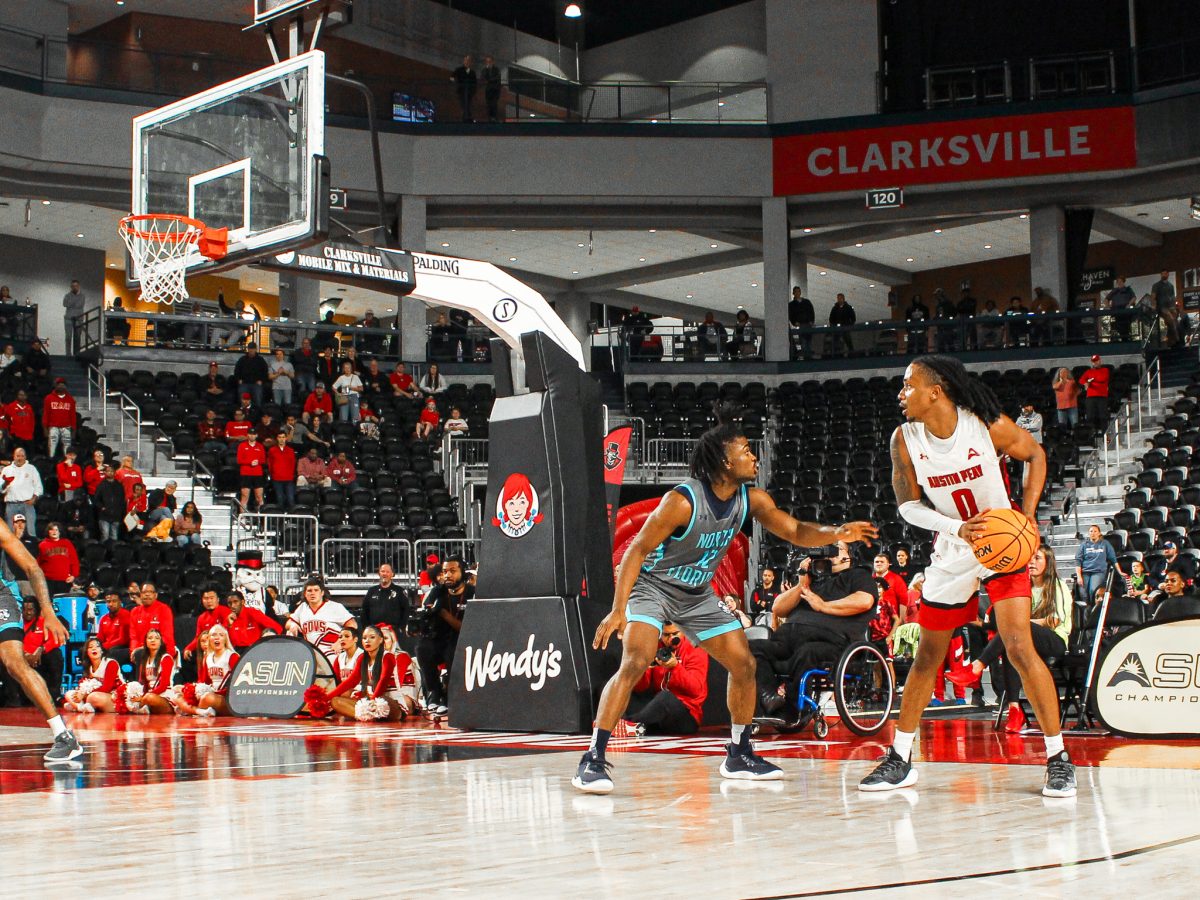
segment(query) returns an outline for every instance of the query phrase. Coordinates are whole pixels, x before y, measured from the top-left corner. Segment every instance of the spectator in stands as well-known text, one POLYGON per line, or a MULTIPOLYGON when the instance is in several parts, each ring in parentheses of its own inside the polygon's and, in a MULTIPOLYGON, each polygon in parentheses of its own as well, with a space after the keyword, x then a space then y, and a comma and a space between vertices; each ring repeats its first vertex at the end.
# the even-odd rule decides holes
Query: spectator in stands
POLYGON ((36 502, 44 493, 42 481, 37 469, 28 463, 25 450, 19 447, 13 451, 13 461, 0 471, 0 481, 5 501, 5 511, 8 522, 12 524, 14 516, 21 512, 25 517, 29 534, 33 537, 37 537, 36 520, 36 502))
POLYGON ((73 279, 70 283, 69 291, 63 296, 64 320, 64 352, 69 356, 74 356, 79 350, 75 337, 76 320, 83 316, 86 299, 86 295, 81 289, 79 281, 73 279))
POLYGON ((440 583, 433 587, 423 600, 422 606, 431 616, 429 632, 419 639, 416 654, 429 707, 437 714, 446 713, 446 693, 439 669, 444 664, 448 683, 453 665, 458 637, 466 605, 474 596, 474 590, 465 582, 463 559, 452 555, 444 562, 440 583))
POLYGON ((918 622, 918 614, 922 598, 923 586, 925 578, 924 572, 916 572, 909 581, 909 587, 906 604, 901 608, 900 613, 901 624, 918 622))
POLYGON ((219 594, 213 586, 205 587, 200 599, 201 609, 196 621, 196 636, 183 650, 183 659, 189 660, 194 656, 198 646, 199 635, 203 632, 209 630, 215 625, 223 625, 230 620, 231 612, 230 608, 220 603, 219 594))
POLYGON ((9 424, 9 433, 14 445, 28 450, 35 450, 34 437, 36 426, 36 414, 33 408, 29 403, 26 391, 22 389, 17 392, 16 400, 5 405, 4 412, 9 424))
POLYGON ((366 622, 387 624, 398 634, 404 633, 411 604, 408 594, 401 585, 395 582, 395 571, 390 563, 382 563, 378 570, 378 583, 369 588, 363 600, 361 620, 366 622))
POLYGON ((775 569, 767 567, 762 570, 759 583, 752 593, 750 600, 750 614, 756 622, 764 613, 768 613, 781 590, 775 569))
POLYGON ((293 380, 295 376, 294 365, 288 361, 282 348, 275 347, 273 358, 268 367, 268 375, 272 388, 272 398, 277 405, 284 407, 291 404, 293 393, 293 380))
POLYGON ((125 604, 128 609, 135 609, 139 605, 141 592, 141 585, 135 580, 131 580, 126 587, 125 604))
MULTIPOLYGON (((377 354, 382 352, 385 336, 376 334, 357 334, 357 344, 365 354, 377 354)), ((360 324, 363 328, 380 329, 384 327, 372 309, 367 309, 360 324)))
POLYGON ((1162 322, 1166 338, 1165 342, 1166 346, 1170 347, 1178 343, 1180 334, 1178 324, 1178 310, 1175 288, 1170 278, 1171 272, 1162 270, 1160 280, 1151 287, 1150 293, 1154 308, 1162 322))
POLYGON ((318 354, 313 348, 311 340, 306 337, 302 339, 300 348, 292 352, 291 360, 295 375, 297 396, 305 397, 312 392, 315 386, 318 354))
POLYGON ((985 349, 994 349, 1003 345, 1003 334, 1002 315, 996 305, 995 301, 989 298, 985 302, 984 307, 977 317, 979 321, 978 330, 979 347, 985 349))
POLYGON ((155 584, 147 580, 140 587, 137 604, 130 612, 130 649, 135 651, 145 644, 147 634, 152 629, 157 630, 161 635, 168 653, 175 654, 174 624, 174 614, 170 607, 160 599, 155 584))
POLYGON ((239 468, 239 496, 242 509, 248 511, 252 508, 248 504, 252 492, 255 503, 254 510, 262 507, 266 471, 267 455, 265 447, 258 442, 258 433, 254 430, 249 430, 246 442, 239 447, 237 453, 237 460, 239 468))
POLYGON ((163 488, 150 491, 147 500, 147 508, 148 512, 147 523, 151 527, 164 519, 174 519, 177 503, 175 495, 178 485, 174 480, 169 480, 163 488))
POLYGON ((328 476, 333 483, 343 486, 352 485, 357 479, 357 474, 354 464, 349 460, 345 451, 340 451, 327 468, 328 476))
POLYGON ((935 289, 933 297, 934 303, 934 316, 939 322, 935 335, 935 343, 939 353, 951 352, 958 349, 958 333, 957 326, 954 321, 957 315, 957 306, 948 296, 944 289, 939 287, 935 289))
POLYGON ((121 703, 117 703, 117 711, 135 711, 139 707, 144 707, 149 714, 174 714, 174 708, 164 695, 170 691, 176 666, 176 660, 173 643, 173 625, 172 621, 170 643, 165 633, 155 626, 147 629, 141 644, 132 650, 131 657, 134 679, 144 687, 144 692, 137 702, 137 707, 130 703, 128 710, 122 710, 121 703))
POLYGON ((110 589, 105 592, 104 599, 107 611, 99 620, 97 626, 97 635, 106 654, 115 659, 122 665, 128 664, 130 660, 129 638, 130 632, 130 611, 122 607, 121 596, 117 590, 110 589))
POLYGON ((418 599, 422 602, 431 589, 440 582, 442 570, 439 556, 435 553, 428 553, 425 559, 425 566, 418 576, 418 599))
POLYGON ((74 446, 68 446, 65 452, 64 459, 56 465, 56 477, 58 484, 58 493, 60 501, 69 503, 83 488, 83 471, 76 461, 77 451, 74 446))
POLYGON ((92 506, 85 492, 78 491, 72 500, 60 504, 60 515, 66 536, 78 545, 82 542, 91 538, 95 533, 92 506))
POLYGON ((959 320, 961 331, 965 345, 963 349, 975 349, 975 330, 972 322, 978 311, 978 302, 972 295, 969 287, 965 286, 961 290, 960 299, 956 305, 956 316, 959 320))
POLYGON ((48 454, 52 459, 61 448, 64 452, 71 442, 74 429, 77 423, 76 404, 74 398, 67 392, 65 378, 55 378, 54 391, 46 396, 43 403, 42 427, 47 436, 48 454))
POLYGON ((364 438, 372 440, 378 440, 380 435, 379 426, 381 420, 378 414, 364 403, 360 408, 359 434, 364 438))
POLYGON ((51 358, 42 339, 35 337, 22 359, 22 363, 27 375, 36 379, 41 379, 49 376, 52 363, 51 358))
POLYGON ((124 312, 123 299, 118 296, 113 299, 110 310, 104 317, 109 339, 115 344, 120 343, 128 344, 130 333, 129 321, 118 313, 124 312))
POLYGON ((873 575, 879 587, 878 613, 871 622, 869 628, 870 640, 886 642, 892 632, 900 623, 900 609, 907 603, 908 587, 903 578, 891 569, 891 558, 885 553, 879 553, 873 559, 873 575))
POLYGON ((473 66, 473 57, 468 54, 462 58, 462 64, 453 71, 452 78, 456 87, 456 93, 460 107, 462 122, 473 122, 473 103, 477 88, 478 76, 473 66))
POLYGON ((1060 425, 1071 427, 1078 425, 1079 421, 1078 403, 1079 385, 1075 380, 1070 370, 1065 367, 1060 367, 1057 371, 1052 386, 1056 399, 1057 419, 1060 425))
POLYGON ((1015 424, 1029 432, 1039 444, 1043 443, 1043 430, 1044 426, 1043 417, 1035 409, 1032 401, 1027 400, 1022 403, 1020 415, 1015 419, 1015 424))
POLYGON ((297 460, 295 450, 288 444, 286 434, 281 432, 275 435, 275 443, 267 450, 267 460, 268 470, 273 487, 276 503, 287 510, 295 505, 295 493, 297 473, 297 460))
POLYGON ((261 409, 260 405, 254 402, 253 397, 249 391, 241 392, 239 400, 239 405, 235 408, 242 412, 246 420, 253 427, 257 422, 261 415, 261 409))
POLYGON ((799 348, 801 358, 806 359, 812 355, 812 334, 811 330, 815 323, 815 311, 810 299, 803 297, 802 290, 799 286, 794 286, 792 290, 792 297, 788 305, 788 312, 789 324, 792 329, 801 329, 796 336, 796 344, 799 348))
MULTIPOLYGON (((260 317, 257 311, 252 307, 248 310, 245 303, 239 299, 234 300, 230 305, 225 302, 223 292, 218 292, 217 302, 222 315, 236 320, 257 321, 260 317)), ((237 325, 223 329, 224 347, 228 348, 240 342, 245 336, 248 331, 248 326, 237 325)))
POLYGON ((124 520, 125 528, 130 538, 141 537, 145 534, 148 509, 148 500, 144 483, 137 481, 132 484, 132 495, 127 499, 124 520))
POLYGON ((1110 373, 1108 367, 1102 365, 1100 356, 1094 354, 1091 358, 1091 367, 1084 372, 1078 383, 1085 389, 1086 395, 1085 400, 1087 419, 1097 429, 1103 429, 1107 422, 1110 373))
MULTIPOLYGON (((36 559, 38 552, 38 541, 27 532, 25 514, 19 513, 13 517, 12 528, 13 534, 26 550, 36 559)), ((22 577, 23 569, 6 551, 3 555, 4 576, 11 581, 19 581, 22 577)))
POLYGON ((1162 556, 1154 559, 1148 573, 1148 580, 1153 589, 1161 589, 1167 572, 1173 569, 1179 571, 1187 582, 1191 582, 1196 576, 1195 567, 1191 559, 1180 556, 1177 544, 1172 541, 1167 541, 1162 544, 1162 556))
POLYGON ((218 419, 213 409, 209 409, 204 412, 204 417, 197 425, 197 430, 200 447, 203 451, 222 455, 227 448, 225 437, 225 429, 218 419))
POLYGON ((107 464, 103 450, 95 449, 93 453, 92 460, 84 470, 83 474, 84 484, 89 495, 94 496, 97 487, 104 477, 104 469, 107 464))
POLYGON ((225 394, 227 386, 224 376, 220 375, 218 363, 214 361, 209 363, 207 372, 201 381, 201 391, 212 400, 218 399, 225 394))
POLYGON ((203 518, 196 505, 193 501, 187 501, 178 515, 174 518, 173 532, 177 545, 186 547, 190 544, 201 545, 202 541, 203 518))
POLYGON ((911 354, 923 354, 927 352, 927 323, 930 318, 930 309, 924 302, 920 294, 914 294, 905 313, 907 338, 906 343, 906 353, 911 354))
POLYGON ((502 86, 502 74, 500 69, 496 66, 492 55, 485 55, 484 60, 484 65, 481 72, 481 77, 484 87, 484 95, 488 121, 494 123, 500 121, 499 112, 499 103, 502 86))
POLYGON ((1034 299, 1031 306, 1031 312, 1034 317, 1031 327, 1032 335, 1032 345, 1037 346, 1043 346, 1052 342, 1052 334, 1053 324, 1040 317, 1060 313, 1060 306, 1057 299, 1048 291, 1041 287, 1034 287, 1034 299))
POLYGON ((331 450, 329 428, 326 418, 318 412, 314 412, 311 421, 307 426, 304 422, 296 422, 293 432, 300 437, 300 452, 305 453, 311 449, 316 449, 322 455, 326 454, 331 450))
POLYGON ((433 396, 429 396, 415 426, 414 433, 414 439, 432 439, 436 437, 440 420, 437 403, 433 396))
POLYGON ((708 655, 704 650, 692 645, 673 622, 664 622, 658 652, 634 687, 629 710, 624 721, 626 734, 665 734, 689 735, 698 732, 702 719, 703 706, 707 697, 708 655))
POLYGON ((757 352, 757 336, 748 314, 744 309, 738 311, 733 329, 733 335, 727 346, 728 355, 730 359, 747 358, 755 356, 757 352))
POLYGON ((1124 578, 1124 573, 1120 569, 1115 551, 1111 544, 1103 538, 1100 526, 1093 524, 1088 528, 1088 537, 1081 544, 1075 556, 1077 583, 1080 587, 1083 600, 1088 601, 1095 594, 1096 590, 1105 584, 1110 566, 1115 569, 1118 575, 1124 578))
POLYGON ((1131 341, 1131 324, 1136 311, 1137 299, 1132 288, 1128 287, 1124 276, 1116 276, 1113 290, 1109 292, 1107 299, 1109 307, 1113 312, 1112 323, 1112 332, 1116 339, 1123 342, 1131 341))
POLYGON ((273 348, 291 349, 295 347, 295 330, 284 325, 291 319, 291 309, 281 308, 279 317, 271 323, 270 334, 271 344, 273 348))
POLYGON ((316 447, 311 447, 303 458, 299 460, 297 467, 297 485, 303 487, 330 487, 332 482, 328 474, 325 462, 319 455, 316 447))
POLYGON ((1022 299, 1018 296, 1011 296, 1005 314, 1008 333, 1008 346, 1015 347, 1027 345, 1029 328, 1028 321, 1029 311, 1024 305, 1022 299))
POLYGON ((39 613, 37 601, 27 599, 22 602, 22 613, 24 624, 23 649, 26 661, 44 680, 53 700, 56 705, 61 702, 64 660, 63 651, 57 639, 46 629, 44 619, 39 613))
POLYGON ((355 370, 353 360, 345 360, 341 366, 341 373, 333 384, 333 390, 338 408, 339 419, 344 422, 358 423, 359 418, 360 399, 364 388, 362 380, 355 370))
POLYGON ((1197 612, 1197 600, 1186 574, 1173 566, 1166 573, 1162 586, 1162 596, 1155 607, 1153 618, 1154 622, 1167 622, 1194 616, 1197 612))
POLYGON ((283 629, 280 624, 259 610, 245 605, 244 595, 239 591, 233 591, 227 596, 226 605, 229 611, 225 624, 229 633, 232 646, 240 654, 257 642, 267 633, 281 634, 283 629))
POLYGON ((237 447, 248 438, 253 423, 248 419, 240 407, 234 410, 233 418, 225 423, 224 434, 228 447, 237 447))
POLYGON ((394 372, 389 375, 389 380, 394 396, 416 401, 421 395, 415 387, 412 376, 407 371, 405 362, 397 362, 394 372))
POLYGON ((333 397, 326 392, 324 381, 317 381, 314 390, 305 400, 302 418, 305 423, 310 422, 312 415, 318 412, 322 413, 326 416, 332 417, 333 411, 333 397))
MULTIPOLYGON (((19 362, 19 358, 15 354, 13 344, 5 344, 2 353, 0 353, 0 373, 8 372, 11 366, 19 362)), ((12 372, 17 372, 19 369, 13 369, 12 372)))
POLYGON ((426 373, 422 378, 419 384, 419 391, 428 399, 444 392, 448 386, 445 380, 441 377, 438 365, 435 363, 430 363, 426 373))
POLYGON ((237 390, 243 397, 248 393, 255 407, 262 407, 264 385, 270 382, 270 371, 266 362, 258 353, 257 345, 252 342, 247 345, 245 353, 237 362, 234 369, 234 382, 237 386, 237 390))
POLYGON ((1131 563, 1131 571, 1126 580, 1126 596, 1135 597, 1144 603, 1148 602, 1151 586, 1145 565, 1142 560, 1135 559, 1131 563))
POLYGON ((45 576, 51 596, 57 596, 74 592, 80 572, 79 559, 73 544, 62 535, 61 527, 58 522, 49 522, 46 528, 46 536, 38 545, 37 561, 45 576))
POLYGON ((451 414, 442 427, 445 434, 456 435, 463 437, 467 436, 469 432, 469 427, 467 421, 462 417, 461 410, 456 406, 451 408, 451 414))
POLYGON ((733 594, 727 594, 719 598, 722 604, 731 614, 735 616, 744 629, 749 628, 754 624, 750 618, 741 608, 741 599, 733 594))
POLYGON ((633 305, 622 323, 622 330, 632 358, 640 358, 643 353, 643 344, 653 332, 654 328, 650 315, 641 310, 639 306, 633 305))
POLYGON ((94 495, 94 502, 101 541, 115 540, 119 538, 121 525, 126 511, 126 499, 124 489, 115 477, 115 473, 111 465, 106 463, 103 467, 103 478, 96 488, 94 495))
POLYGON ((128 500, 133 494, 135 484, 144 484, 141 473, 135 468, 132 456, 126 455, 121 458, 120 465, 115 474, 116 479, 121 485, 128 500))
MULTIPOLYGON (((841 329, 848 329, 856 323, 856 315, 854 309, 847 301, 844 293, 837 293, 834 305, 831 308, 828 319, 829 325, 841 329)), ((843 348, 842 353, 847 356, 853 354, 853 344, 851 333, 847 330, 839 330, 834 335, 834 343, 835 353, 839 343, 843 348)))
POLYGON ((369 359, 365 370, 361 375, 365 393, 374 403, 374 398, 381 396, 390 391, 390 387, 388 375, 380 367, 377 359, 369 359))
POLYGON ((702 352, 706 354, 716 354, 723 357, 725 352, 725 348, 728 342, 727 332, 723 324, 716 320, 713 312, 707 312, 703 321, 697 330, 697 334, 702 352))

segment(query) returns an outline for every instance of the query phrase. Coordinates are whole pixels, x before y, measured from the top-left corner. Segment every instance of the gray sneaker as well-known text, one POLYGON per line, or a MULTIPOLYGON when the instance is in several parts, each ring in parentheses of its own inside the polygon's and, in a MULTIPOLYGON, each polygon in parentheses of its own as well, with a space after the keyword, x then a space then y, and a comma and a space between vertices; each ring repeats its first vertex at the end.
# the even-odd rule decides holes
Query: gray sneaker
POLYGON ((51 765, 68 763, 84 753, 84 749, 72 732, 68 730, 58 735, 49 751, 44 756, 44 760, 51 765))

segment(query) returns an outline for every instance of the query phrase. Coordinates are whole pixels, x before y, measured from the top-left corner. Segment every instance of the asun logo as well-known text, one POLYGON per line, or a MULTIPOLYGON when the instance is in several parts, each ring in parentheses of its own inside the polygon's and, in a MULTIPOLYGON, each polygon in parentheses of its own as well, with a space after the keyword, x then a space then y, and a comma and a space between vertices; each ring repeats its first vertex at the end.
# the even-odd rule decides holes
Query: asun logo
POLYGON ((1108 683, 1108 687, 1131 681, 1143 687, 1150 687, 1151 683, 1146 674, 1145 667, 1137 652, 1131 652, 1125 658, 1108 683))
POLYGON ((246 665, 238 674, 233 686, 249 685, 254 686, 288 687, 299 685, 307 686, 311 681, 311 662, 289 662, 283 663, 267 660, 263 660, 252 665, 246 665))
POLYGON ((494 643, 489 640, 482 651, 468 646, 465 651, 466 687, 467 692, 510 677, 523 677, 530 680, 530 690, 539 691, 549 679, 557 678, 561 671, 562 654, 551 641, 545 650, 534 650, 536 635, 530 634, 525 650, 519 653, 508 651, 494 654, 494 643))

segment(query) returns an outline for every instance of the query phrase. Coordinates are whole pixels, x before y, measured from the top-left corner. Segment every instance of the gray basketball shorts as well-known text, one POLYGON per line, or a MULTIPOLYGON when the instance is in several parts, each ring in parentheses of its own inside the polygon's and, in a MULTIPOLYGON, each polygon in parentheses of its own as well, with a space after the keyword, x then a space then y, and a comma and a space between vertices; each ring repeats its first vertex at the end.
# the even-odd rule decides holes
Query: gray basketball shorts
POLYGON ((23 640, 24 634, 24 627, 22 617, 22 600, 19 594, 13 591, 5 579, 0 579, 0 641, 13 640, 23 640))
POLYGON ((670 621, 678 626, 694 645, 714 637, 742 628, 740 621, 725 606, 710 588, 701 593, 689 593, 661 583, 641 575, 632 590, 626 613, 628 622, 640 622, 653 626, 661 633, 664 622, 670 621))

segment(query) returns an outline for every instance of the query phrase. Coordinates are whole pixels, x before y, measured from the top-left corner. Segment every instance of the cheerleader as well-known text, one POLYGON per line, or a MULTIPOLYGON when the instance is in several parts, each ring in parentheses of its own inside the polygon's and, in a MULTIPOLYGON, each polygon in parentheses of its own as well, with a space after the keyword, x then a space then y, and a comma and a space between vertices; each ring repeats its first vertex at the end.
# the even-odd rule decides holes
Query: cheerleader
POLYGON ((176 664, 173 655, 166 650, 160 630, 152 628, 146 633, 144 645, 133 653, 133 662, 136 681, 128 685, 117 701, 117 711, 142 712, 152 714, 173 714, 174 709, 167 696, 170 692, 176 664))
POLYGON ((86 641, 84 648, 83 677, 76 688, 65 695, 64 709, 77 712, 115 712, 114 693, 123 682, 118 661, 106 655, 100 638, 93 636, 86 641))
POLYGON ((207 632, 207 647, 200 665, 201 680, 193 684, 185 685, 174 693, 174 703, 177 713, 184 715, 213 716, 230 714, 226 698, 231 674, 239 659, 239 655, 231 648, 228 632, 223 626, 215 624, 207 632))
POLYGON ((411 657, 400 645, 394 630, 390 625, 381 622, 378 626, 383 635, 385 650, 395 657, 395 675, 396 687, 405 716, 417 713, 420 709, 419 700, 421 696, 419 668, 411 657))
POLYGON ((345 717, 366 721, 387 719, 396 722, 406 716, 403 699, 396 685, 395 671, 396 657, 384 649, 383 634, 377 626, 370 625, 362 630, 362 650, 358 652, 353 670, 343 675, 340 683, 325 694, 333 711, 345 717))
POLYGON ((356 670, 358 661, 362 654, 362 650, 358 647, 358 638, 356 630, 351 627, 346 627, 341 630, 338 643, 339 651, 334 660, 334 676, 339 683, 350 676, 352 672, 356 670))

